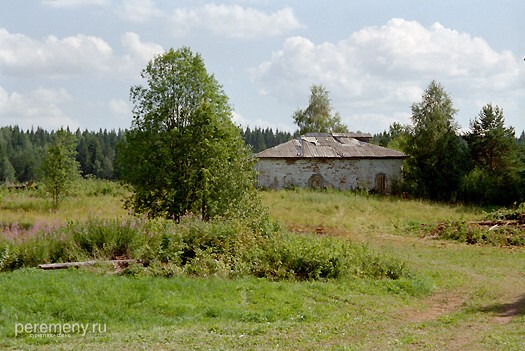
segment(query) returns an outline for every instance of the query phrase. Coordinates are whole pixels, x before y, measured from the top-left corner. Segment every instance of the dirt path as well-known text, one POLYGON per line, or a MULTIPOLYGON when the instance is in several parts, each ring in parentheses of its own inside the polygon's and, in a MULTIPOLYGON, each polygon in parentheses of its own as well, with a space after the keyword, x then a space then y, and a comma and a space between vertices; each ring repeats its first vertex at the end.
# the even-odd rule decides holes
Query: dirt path
POLYGON ((441 287, 431 295, 398 310, 390 312, 385 327, 369 331, 370 335, 363 345, 363 349, 378 350, 461 350, 480 351, 491 350, 505 344, 507 339, 513 346, 522 335, 515 333, 519 325, 514 320, 525 315, 525 275, 520 265, 516 265, 511 256, 524 252, 504 248, 465 246, 452 241, 434 240, 412 236, 397 235, 385 232, 367 233, 355 233, 346 229, 317 226, 295 226, 288 229, 300 233, 306 232, 344 237, 357 242, 371 243, 374 248, 381 251, 391 252, 398 248, 413 265, 423 263, 428 271, 433 266, 445 276, 450 272, 454 280, 449 287, 445 279, 441 278, 441 287), (415 248, 407 251, 406 246, 415 248))
POLYGON ((409 323, 420 323, 434 320, 442 316, 462 309, 466 305, 468 294, 466 291, 446 291, 444 292, 437 292, 421 302, 417 308, 409 308, 405 311, 401 312, 409 323))
POLYGON ((494 317, 494 321, 501 324, 507 324, 511 322, 515 318, 520 315, 525 315, 525 294, 517 299, 513 302, 502 304, 496 304, 492 306, 487 307, 486 312, 495 312, 496 316, 494 317))

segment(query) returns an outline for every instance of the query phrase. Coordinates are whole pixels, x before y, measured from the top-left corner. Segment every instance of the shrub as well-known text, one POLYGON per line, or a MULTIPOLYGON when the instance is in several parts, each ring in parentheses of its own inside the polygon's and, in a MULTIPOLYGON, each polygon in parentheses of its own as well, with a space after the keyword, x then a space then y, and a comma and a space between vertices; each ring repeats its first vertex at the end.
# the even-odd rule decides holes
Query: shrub
POLYGON ((514 206, 509 208, 502 208, 498 209, 486 214, 486 220, 525 220, 525 202, 518 204, 514 202, 514 206))
POLYGON ((346 240, 325 236, 293 234, 268 221, 261 221, 260 226, 252 222, 247 224, 239 220, 202 221, 190 216, 185 216, 178 222, 160 219, 154 220, 141 219, 99 220, 92 219, 86 222, 72 222, 63 227, 43 230, 23 240, 5 239, 0 243, 0 271, 33 266, 43 263, 74 261, 97 258, 106 260, 124 257, 143 260, 144 267, 132 265, 122 273, 132 275, 139 274, 169 276, 182 275, 234 277, 248 275, 273 279, 289 279, 306 280, 335 278, 345 275, 364 277, 395 279, 410 275, 403 262, 397 259, 377 254, 365 247, 355 245, 346 240))
POLYGON ((458 221, 442 223, 438 224, 437 227, 430 229, 430 233, 434 236, 444 239, 454 240, 470 244, 487 244, 497 246, 525 246, 525 231, 522 229, 525 221, 525 203, 521 203, 520 205, 509 208, 504 208, 493 211, 485 215, 485 221, 468 223, 463 221, 458 221))

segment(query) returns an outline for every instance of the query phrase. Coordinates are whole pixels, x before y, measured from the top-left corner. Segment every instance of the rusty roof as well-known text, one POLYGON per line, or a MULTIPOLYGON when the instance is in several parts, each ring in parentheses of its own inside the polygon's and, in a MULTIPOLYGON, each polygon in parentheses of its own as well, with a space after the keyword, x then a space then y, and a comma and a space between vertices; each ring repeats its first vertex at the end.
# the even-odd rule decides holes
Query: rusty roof
POLYGON ((399 151, 386 148, 363 141, 355 138, 356 134, 342 134, 310 133, 287 142, 265 150, 255 155, 259 158, 406 158, 405 154, 399 151))

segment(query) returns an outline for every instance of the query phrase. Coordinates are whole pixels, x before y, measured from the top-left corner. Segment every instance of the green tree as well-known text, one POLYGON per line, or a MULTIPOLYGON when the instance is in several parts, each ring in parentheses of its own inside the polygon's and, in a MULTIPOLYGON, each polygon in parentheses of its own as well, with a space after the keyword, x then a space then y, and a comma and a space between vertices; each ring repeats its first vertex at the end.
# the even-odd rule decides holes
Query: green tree
POLYGON ((132 86, 131 99, 134 104, 132 128, 127 132, 125 141, 119 149, 119 160, 122 178, 130 184, 135 190, 129 204, 136 212, 148 213, 148 215, 178 219, 188 212, 200 214, 204 220, 217 216, 247 215, 256 209, 256 192, 254 185, 255 175, 251 153, 242 140, 239 131, 231 120, 232 110, 227 97, 213 75, 208 74, 201 56, 184 47, 175 51, 171 50, 151 60, 142 72, 142 76, 147 82, 147 86, 132 86))
POLYGON ((348 129, 346 125, 342 124, 340 115, 337 113, 332 116, 331 113, 332 109, 328 91, 327 91, 323 85, 315 85, 315 84, 310 87, 311 94, 308 107, 303 110, 299 109, 293 114, 294 123, 299 127, 298 134, 302 135, 308 133, 313 133, 317 132, 326 133, 347 133, 348 129))
POLYGON ((56 132, 55 139, 51 146, 48 149, 45 155, 42 168, 43 174, 43 182, 47 191, 51 196, 54 208, 58 208, 60 202, 65 194, 67 194, 72 182, 79 177, 80 167, 76 159, 76 139, 74 135, 62 129, 56 132))
POLYGON ((405 143, 405 151, 409 157, 406 162, 405 175, 405 181, 415 195, 434 200, 446 201, 453 200, 457 194, 465 168, 467 156, 467 146, 463 139, 456 134, 459 127, 453 118, 458 111, 453 107, 452 100, 439 83, 432 81, 424 92, 421 102, 412 104, 412 119, 413 125, 405 143))
POLYGON ((510 204, 515 201, 519 200, 520 186, 518 148, 513 127, 506 128, 503 111, 498 105, 487 104, 482 109, 477 118, 470 122, 470 131, 465 138, 469 144, 470 153, 474 169, 464 178, 462 189, 464 199, 468 201, 495 204, 510 204))
POLYGON ((487 104, 482 109, 477 118, 470 123, 470 132, 467 136, 467 140, 471 151, 471 156, 476 166, 487 169, 492 172, 501 171, 506 173, 516 162, 516 144, 514 128, 510 127, 506 129, 503 111, 499 106, 494 106, 491 104, 487 104))
POLYGON ((12 182, 16 179, 15 170, 11 163, 9 159, 9 144, 7 140, 5 135, 7 130, 3 128, 0 132, 0 181, 5 182, 12 182))
POLYGON ((3 151, 0 145, 0 181, 9 183, 14 181, 15 179, 15 170, 6 154, 3 151))

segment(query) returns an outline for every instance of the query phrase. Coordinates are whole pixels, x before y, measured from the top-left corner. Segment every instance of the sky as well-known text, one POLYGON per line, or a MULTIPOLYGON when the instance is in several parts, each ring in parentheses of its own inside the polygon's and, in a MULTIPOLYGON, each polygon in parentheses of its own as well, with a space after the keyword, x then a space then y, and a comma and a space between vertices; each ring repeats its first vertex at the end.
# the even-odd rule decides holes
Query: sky
POLYGON ((351 131, 378 133, 388 129, 392 123, 411 124, 411 104, 419 102, 426 88, 433 79, 442 85, 458 111, 455 117, 462 130, 467 131, 471 120, 476 118, 484 105, 491 103, 502 108, 507 126, 514 127, 518 135, 525 127, 525 0, 377 0, 291 1, 257 0, 210 1, 126 0, 0 0, 0 126, 17 125, 24 129, 41 127, 49 131, 68 126, 72 130, 126 129, 131 127, 132 105, 129 99, 130 86, 146 84, 139 75, 149 60, 167 50, 184 46, 201 55, 208 71, 222 86, 234 110, 232 118, 237 125, 293 132, 297 129, 292 118, 295 110, 307 108, 311 85, 322 84, 329 92, 333 113, 338 112, 351 131))

